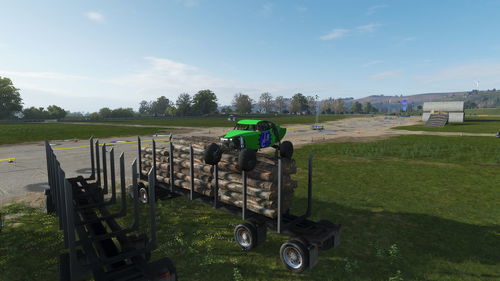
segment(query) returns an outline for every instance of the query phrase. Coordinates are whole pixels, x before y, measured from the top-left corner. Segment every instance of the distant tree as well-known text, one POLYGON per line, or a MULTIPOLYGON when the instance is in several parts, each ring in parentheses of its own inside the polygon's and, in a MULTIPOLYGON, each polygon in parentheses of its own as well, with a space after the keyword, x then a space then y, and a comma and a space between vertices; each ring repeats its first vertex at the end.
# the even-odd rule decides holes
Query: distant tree
POLYGON ((207 89, 208 90, 202 90, 197 93, 193 98, 193 105, 192 107, 194 112, 198 114, 206 114, 213 113, 217 111, 217 99, 216 95, 212 91, 207 89))
POLYGON ((301 113, 307 111, 308 111, 308 101, 306 97, 302 94, 300 93, 296 93, 292 98, 291 103, 291 107, 290 111, 293 113, 301 113))
POLYGON ((232 101, 233 104, 236 108, 236 112, 243 114, 246 113, 250 113, 252 108, 252 99, 247 95, 240 93, 234 95, 233 102, 232 101))
POLYGON ((423 106, 422 105, 418 105, 417 108, 417 110, 421 111, 423 108, 423 106))
POLYGON ((318 96, 307 96, 307 106, 308 110, 307 110, 309 114, 316 114, 316 113, 318 109, 318 102, 317 100, 318 96))
POLYGON ((171 101, 167 98, 164 96, 160 96, 157 100, 153 102, 151 107, 152 109, 152 113, 156 116, 160 115, 164 115, 166 110, 170 105, 171 107, 171 101))
POLYGON ((273 102, 273 98, 271 94, 267 92, 265 92, 261 94, 259 98, 259 105, 263 110, 264 108, 265 113, 270 113, 272 110, 273 102))
POLYGON ((363 112, 366 113, 372 113, 373 111, 373 107, 371 103, 369 102, 365 102, 363 105, 363 112))
POLYGON ((285 100, 283 96, 277 96, 275 99, 274 104, 277 109, 279 113, 284 113, 282 112, 286 109, 285 106, 285 100))
POLYGON ((102 118, 111 118, 112 116, 112 110, 110 108, 104 107, 106 108, 101 108, 99 111, 99 116, 102 118))
POLYGON ((22 111, 22 99, 19 93, 19 89, 15 88, 12 82, 9 78, 3 77, 3 79, 0 75, 0 119, 3 119, 13 117, 15 113, 22 111))
POLYGON ((345 112, 344 105, 344 100, 340 99, 338 99, 334 101, 333 106, 333 112, 336 114, 343 114, 345 112))
POLYGON ((96 120, 101 118, 100 114, 97 112, 92 113, 88 114, 88 118, 92 120, 96 120))
POLYGON ((47 119, 51 118, 48 111, 43 108, 45 107, 32 107, 34 106, 27 108, 22 111, 24 117, 22 118, 27 119, 47 119))
POLYGON ((145 100, 140 101, 139 112, 141 114, 152 114, 152 109, 151 107, 152 103, 145 100))
POLYGON ((55 119, 61 119, 65 117, 69 113, 60 107, 55 105, 52 105, 47 107, 48 114, 50 118, 55 119))
POLYGON ((177 113, 177 108, 174 106, 172 105, 168 107, 167 108, 165 111, 165 116, 175 116, 177 113))
POLYGON ((123 118, 134 117, 134 112, 132 108, 118 108, 111 110, 110 117, 113 118, 123 118))
POLYGON ((229 106, 224 106, 223 108, 222 106, 221 113, 226 114, 231 114, 233 111, 231 107, 229 106))
POLYGON ((183 116, 185 116, 191 114, 192 101, 190 95, 186 93, 181 93, 183 94, 180 94, 176 102, 177 107, 176 111, 176 115, 183 116))
POLYGON ((471 109, 478 108, 478 105, 475 103, 470 101, 466 101, 464 104, 464 108, 467 109, 471 109))
POLYGON ((352 102, 351 108, 351 112, 354 113, 362 113, 362 104, 357 101, 356 100, 353 104, 352 102))
POLYGON ((326 100, 322 101, 321 106, 321 111, 325 113, 330 114, 334 112, 334 108, 335 100, 331 97, 326 100))

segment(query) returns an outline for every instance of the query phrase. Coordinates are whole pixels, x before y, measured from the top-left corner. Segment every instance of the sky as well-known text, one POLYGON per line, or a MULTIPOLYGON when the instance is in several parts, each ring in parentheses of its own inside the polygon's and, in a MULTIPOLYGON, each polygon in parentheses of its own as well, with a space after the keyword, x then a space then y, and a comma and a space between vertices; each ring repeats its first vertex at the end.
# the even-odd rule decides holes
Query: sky
POLYGON ((25 106, 46 106, 55 104, 72 111, 92 112, 104 107, 138 107, 140 100, 152 100, 162 95, 174 101, 182 93, 194 94, 201 89, 210 89, 215 92, 221 105, 229 105, 235 93, 246 93, 256 100, 262 92, 289 97, 298 92, 323 98, 353 97, 358 98, 370 95, 406 95, 433 92, 474 90, 478 80, 480 89, 500 88, 500 1, 293 1, 194 0, 134 1, 115 0, 99 1, 46 1, 0 0, 0 76, 10 78, 20 91, 25 106))

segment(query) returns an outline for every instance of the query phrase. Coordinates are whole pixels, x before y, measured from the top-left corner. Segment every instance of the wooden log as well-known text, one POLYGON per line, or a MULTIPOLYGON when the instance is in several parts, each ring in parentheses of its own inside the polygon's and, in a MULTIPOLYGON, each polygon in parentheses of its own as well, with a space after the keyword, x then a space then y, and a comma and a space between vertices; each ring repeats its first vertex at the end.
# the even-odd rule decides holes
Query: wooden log
MULTIPOLYGON (((277 208, 278 204, 278 202, 277 198, 270 200, 263 199, 258 197, 250 196, 247 195, 247 198, 248 202, 252 202, 253 204, 261 206, 267 208, 277 208)), ((226 196, 230 197, 234 201, 242 201, 243 199, 243 194, 229 190, 224 189, 220 189, 218 194, 223 194, 226 196)), ((293 198, 293 193, 283 194, 283 205, 286 209, 287 208, 291 205, 291 202, 293 198)))
MULTIPOLYGON (((272 209, 265 208, 258 205, 250 204, 247 201, 247 209, 256 213, 258 213, 271 218, 275 218, 277 214, 277 211, 272 209)), ((244 206, 242 201, 235 201, 230 197, 222 194, 220 197, 220 201, 225 202, 229 204, 240 207, 244 206)))

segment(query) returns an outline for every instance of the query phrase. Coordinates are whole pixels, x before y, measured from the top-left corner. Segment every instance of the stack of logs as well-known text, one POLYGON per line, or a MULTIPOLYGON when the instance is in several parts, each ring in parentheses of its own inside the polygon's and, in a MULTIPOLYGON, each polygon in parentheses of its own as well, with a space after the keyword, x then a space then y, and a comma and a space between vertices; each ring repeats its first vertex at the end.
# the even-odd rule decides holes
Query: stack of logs
MULTIPOLYGON (((194 171, 194 191, 207 196, 213 196, 215 184, 213 166, 205 163, 203 157, 205 146, 212 142, 177 139, 172 141, 174 149, 173 154, 174 185, 186 189, 191 189, 190 162, 190 145, 193 145, 194 171)), ((257 164, 254 170, 247 172, 247 208, 251 211, 273 218, 277 216, 278 198, 278 167, 276 158, 262 153, 257 153, 257 164)), ((219 201, 240 207, 243 207, 243 186, 242 173, 238 166, 238 152, 224 152, 218 166, 219 201)), ((296 174, 296 166, 294 160, 282 158, 282 165, 282 206, 284 212, 289 209, 297 182, 291 179, 291 174, 296 174)), ((169 170, 169 149, 168 145, 164 147, 156 146, 156 169, 157 181, 170 185, 169 170)), ((142 174, 147 175, 153 164, 152 147, 142 147, 142 174)))

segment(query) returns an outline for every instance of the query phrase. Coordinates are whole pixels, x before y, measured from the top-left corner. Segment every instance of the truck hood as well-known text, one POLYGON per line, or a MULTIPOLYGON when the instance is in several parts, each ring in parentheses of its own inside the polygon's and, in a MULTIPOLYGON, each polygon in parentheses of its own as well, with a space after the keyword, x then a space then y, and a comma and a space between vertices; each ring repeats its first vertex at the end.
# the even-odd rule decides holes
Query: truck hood
POLYGON ((227 138, 231 138, 243 136, 255 135, 259 135, 260 133, 255 131, 237 130, 232 130, 228 132, 222 137, 227 138))

